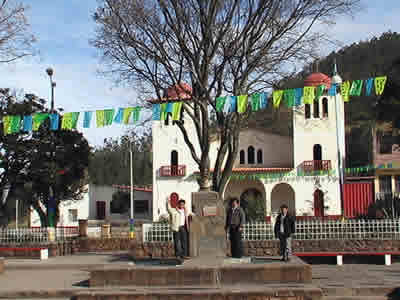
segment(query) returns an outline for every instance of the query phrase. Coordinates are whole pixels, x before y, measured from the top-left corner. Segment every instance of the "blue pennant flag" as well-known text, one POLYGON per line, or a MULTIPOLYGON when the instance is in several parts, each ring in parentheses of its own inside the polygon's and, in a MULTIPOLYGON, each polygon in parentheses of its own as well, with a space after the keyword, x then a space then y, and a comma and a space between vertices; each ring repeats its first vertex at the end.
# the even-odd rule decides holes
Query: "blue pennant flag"
POLYGON ((173 102, 168 102, 167 105, 166 112, 168 113, 172 113, 173 111, 173 102))
POLYGON ((296 88, 295 91, 295 106, 300 106, 302 103, 303 92, 303 88, 296 88))
POLYGON ((119 108, 116 114, 114 119, 114 123, 121 124, 123 120, 123 116, 124 108, 119 108))
POLYGON ((158 104, 153 104, 153 113, 152 120, 159 121, 157 120, 161 120, 161 106, 158 102, 158 104))
POLYGON ((237 96, 229 96, 229 101, 230 105, 229 110, 230 114, 232 112, 236 112, 237 106, 237 96))
POLYGON ((83 127, 86 128, 90 128, 90 126, 92 115, 92 111, 85 111, 84 114, 83 127))
POLYGON ((33 120, 31 115, 26 115, 28 116, 24 116, 23 121, 23 131, 30 132, 32 131, 32 128, 33 120))
POLYGON ((371 95, 374 81, 374 78, 368 78, 366 81, 366 96, 370 96, 371 95))
POLYGON ((260 95, 260 109, 264 109, 267 108, 268 104, 268 100, 269 96, 268 93, 264 92, 263 91, 260 95))
POLYGON ((54 114, 50 114, 49 116, 50 120, 50 130, 54 131, 59 129, 59 115, 55 113, 54 114))
POLYGON ((334 85, 333 83, 328 91, 328 95, 331 96, 336 96, 337 92, 337 84, 335 83, 334 85))

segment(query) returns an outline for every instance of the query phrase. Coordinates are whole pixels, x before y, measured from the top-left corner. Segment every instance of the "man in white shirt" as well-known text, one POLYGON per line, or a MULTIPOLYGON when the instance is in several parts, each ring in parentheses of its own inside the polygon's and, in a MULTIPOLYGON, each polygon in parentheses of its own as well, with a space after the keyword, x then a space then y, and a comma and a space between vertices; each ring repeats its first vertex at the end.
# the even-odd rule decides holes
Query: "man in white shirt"
POLYGON ((170 216, 171 222, 170 226, 173 233, 174 244, 175 252, 175 257, 183 259, 189 259, 188 252, 188 214, 185 207, 185 200, 181 199, 179 200, 176 208, 171 207, 170 198, 167 201, 167 209, 170 216))

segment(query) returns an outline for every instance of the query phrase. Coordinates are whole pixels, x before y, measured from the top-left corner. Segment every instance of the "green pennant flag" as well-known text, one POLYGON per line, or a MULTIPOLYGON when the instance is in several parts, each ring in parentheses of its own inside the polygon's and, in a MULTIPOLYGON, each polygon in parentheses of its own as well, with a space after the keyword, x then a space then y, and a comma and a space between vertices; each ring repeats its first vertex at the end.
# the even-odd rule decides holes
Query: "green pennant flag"
POLYGON ((295 89, 286 89, 288 90, 284 90, 284 92, 283 97, 284 101, 289 108, 294 106, 295 104, 295 89))
POLYGON ((167 103, 162 103, 160 106, 160 119, 161 121, 165 121, 167 116, 167 103))
POLYGON ((316 98, 319 99, 323 94, 325 90, 325 85, 319 85, 318 87, 317 85, 316 94, 316 98))
POLYGON ((261 94, 257 93, 251 95, 251 105, 252 111, 258 111, 260 108, 260 104, 261 94))
POLYGON ((312 104, 314 100, 315 96, 315 87, 313 86, 305 86, 303 92, 303 103, 306 104, 312 104))
POLYGON ((139 122, 141 110, 141 107, 135 107, 133 110, 133 123, 135 123, 139 122))
POLYGON ((115 110, 113 109, 107 109, 105 110, 104 111, 104 125, 109 126, 107 125, 112 125, 114 114, 115 110))
POLYGON ((61 129, 65 129, 64 130, 68 129, 68 130, 72 129, 72 121, 73 123, 72 117, 73 117, 71 112, 67 113, 65 113, 62 117, 61 129))
POLYGON ((349 100, 350 84, 350 82, 348 81, 346 81, 342 83, 341 88, 341 95, 344 102, 348 102, 349 100))
POLYGON ((217 97, 216 100, 216 110, 217 112, 221 112, 223 110, 225 103, 227 97, 217 97))
POLYGON ((37 131, 38 130, 40 126, 49 115, 48 113, 35 113, 33 116, 33 131, 37 131))
POLYGON ((354 80, 352 83, 349 93, 350 96, 360 96, 362 91, 363 84, 363 80, 354 80))
POLYGON ((13 116, 4 116, 3 119, 3 130, 5 135, 10 134, 11 132, 11 123, 12 119, 10 118, 13 116))
POLYGON ((375 89, 376 95, 381 95, 383 93, 387 79, 387 76, 383 76, 379 77, 376 77, 374 81, 375 85, 375 89))
POLYGON ((12 116, 11 121, 11 129, 10 127, 11 133, 18 133, 20 131, 21 127, 21 116, 19 115, 15 116, 12 116))
POLYGON ((129 120, 130 116, 134 109, 133 107, 128 107, 130 108, 125 108, 123 114, 123 124, 128 124, 129 122, 129 120))
POLYGON ((177 121, 180 120, 181 113, 183 102, 175 102, 173 105, 172 119, 173 121, 177 121))
POLYGON ((96 124, 97 128, 103 127, 105 124, 105 114, 104 110, 96 110, 96 124))
POLYGON ((80 113, 81 112, 72 112, 71 115, 71 125, 70 129, 76 129, 80 113))
POLYGON ((247 109, 248 99, 248 95, 241 95, 237 97, 238 101, 238 113, 245 113, 247 109))
POLYGON ((283 95, 284 91, 282 90, 277 90, 273 91, 273 107, 275 108, 279 108, 281 100, 282 100, 283 95))

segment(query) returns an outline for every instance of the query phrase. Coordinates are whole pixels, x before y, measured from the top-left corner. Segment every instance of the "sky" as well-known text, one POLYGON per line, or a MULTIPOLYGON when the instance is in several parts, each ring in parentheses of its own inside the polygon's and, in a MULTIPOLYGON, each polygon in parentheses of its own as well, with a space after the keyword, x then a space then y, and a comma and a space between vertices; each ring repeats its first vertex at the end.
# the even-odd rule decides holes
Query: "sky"
MULTIPOLYGON (((19 0, 23 3, 30 6, 27 15, 32 31, 38 39, 35 47, 39 50, 40 54, 34 58, 24 59, 11 64, 0 64, 0 71, 1 87, 20 89, 46 99, 50 99, 50 86, 49 79, 45 71, 47 67, 52 67, 54 71, 53 79, 57 85, 55 89, 55 106, 63 108, 66 112, 91 110, 132 106, 136 104, 136 94, 134 88, 116 86, 110 79, 102 77, 96 72, 102 68, 95 48, 89 45, 89 40, 94 36, 95 24, 91 17, 97 7, 97 0, 19 0)), ((346 16, 337 20, 335 25, 322 28, 340 43, 322 48, 322 55, 326 55, 342 46, 377 36, 388 30, 400 32, 400 22, 396 21, 400 13, 400 1, 396 0, 362 0, 363 9, 352 17, 346 16)), ((80 124, 77 129, 82 131, 92 146, 100 146, 105 138, 117 138, 126 132, 130 125, 113 125, 108 127, 83 129, 80 124)))

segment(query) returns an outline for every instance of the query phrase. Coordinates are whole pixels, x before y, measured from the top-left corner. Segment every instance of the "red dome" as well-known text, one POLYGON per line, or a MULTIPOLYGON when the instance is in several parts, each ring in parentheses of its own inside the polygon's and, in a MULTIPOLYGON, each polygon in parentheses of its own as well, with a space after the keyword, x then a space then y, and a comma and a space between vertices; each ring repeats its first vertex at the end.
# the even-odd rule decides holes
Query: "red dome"
POLYGON ((165 97, 169 99, 187 99, 191 98, 192 89, 190 85, 186 83, 180 83, 166 89, 164 94, 164 98, 165 97))
POLYGON ((304 85, 307 86, 314 86, 325 85, 326 88, 329 89, 331 85, 331 78, 328 76, 322 73, 318 73, 320 72, 316 73, 313 73, 308 76, 304 81, 304 85))

